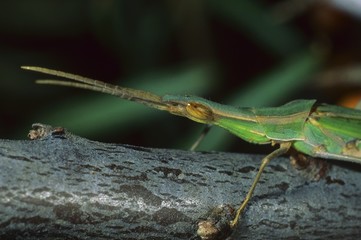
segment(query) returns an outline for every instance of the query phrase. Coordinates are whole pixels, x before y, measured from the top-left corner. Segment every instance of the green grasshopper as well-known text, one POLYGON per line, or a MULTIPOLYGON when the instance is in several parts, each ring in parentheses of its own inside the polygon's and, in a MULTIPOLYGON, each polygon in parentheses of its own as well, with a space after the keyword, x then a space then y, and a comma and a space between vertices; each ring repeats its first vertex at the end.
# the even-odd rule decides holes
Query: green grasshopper
POLYGON ((262 173, 264 169, 270 160, 284 154, 292 147, 299 152, 314 157, 361 163, 361 111, 359 110, 324 104, 317 104, 315 100, 295 100, 279 107, 259 108, 242 108, 219 104, 196 96, 183 96, 171 95, 159 96, 149 92, 112 85, 99 81, 72 74, 40 67, 23 66, 24 69, 70 79, 75 81, 49 80, 36 80, 40 84, 49 84, 80 88, 109 94, 132 101, 138 102, 156 109, 167 111, 173 114, 185 117, 200 123, 221 127, 250 143, 279 145, 279 148, 263 158, 259 170, 243 202, 237 210, 234 218, 230 223, 231 228, 237 225, 241 214, 251 198, 262 173))

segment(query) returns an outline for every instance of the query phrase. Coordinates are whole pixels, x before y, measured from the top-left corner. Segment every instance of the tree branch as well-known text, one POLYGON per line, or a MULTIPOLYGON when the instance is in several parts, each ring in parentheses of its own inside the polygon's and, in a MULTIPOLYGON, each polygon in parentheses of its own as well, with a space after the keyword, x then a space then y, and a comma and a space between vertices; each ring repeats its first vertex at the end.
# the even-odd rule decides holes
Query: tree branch
MULTIPOLYGON (((61 128, 52 128, 48 126, 35 125, 39 127, 30 133, 30 137, 37 140, 28 141, 0 140, 0 239, 181 239, 197 239, 196 235, 199 221, 207 217, 210 210, 224 205, 230 216, 229 204, 234 208, 238 207, 249 188, 258 168, 262 156, 226 153, 194 152, 164 149, 154 149, 124 145, 100 143, 72 135, 61 128)), ((355 239, 361 235, 361 173, 359 165, 349 164, 345 167, 333 165, 325 178, 314 182, 300 171, 293 168, 286 158, 273 159, 264 173, 252 199, 236 229, 231 234, 230 239, 266 239, 275 238, 300 239, 330 238, 355 239)))

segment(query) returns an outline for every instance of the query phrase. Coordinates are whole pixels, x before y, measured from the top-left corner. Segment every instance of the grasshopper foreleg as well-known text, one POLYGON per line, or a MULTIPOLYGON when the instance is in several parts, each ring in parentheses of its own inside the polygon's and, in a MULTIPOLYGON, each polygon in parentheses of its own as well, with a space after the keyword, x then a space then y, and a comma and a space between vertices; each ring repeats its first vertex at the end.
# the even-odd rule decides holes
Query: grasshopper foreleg
POLYGON ((212 126, 211 124, 207 124, 202 131, 201 135, 198 138, 193 144, 189 150, 191 151, 195 151, 196 149, 203 140, 208 133, 212 126))
POLYGON ((232 220, 230 224, 231 228, 232 228, 237 225, 238 222, 241 214, 250 200, 263 171, 266 166, 272 159, 277 157, 287 152, 291 146, 293 144, 290 142, 285 142, 280 144, 280 148, 277 149, 262 159, 261 165, 251 186, 244 200, 240 206, 237 210, 235 218, 232 220))

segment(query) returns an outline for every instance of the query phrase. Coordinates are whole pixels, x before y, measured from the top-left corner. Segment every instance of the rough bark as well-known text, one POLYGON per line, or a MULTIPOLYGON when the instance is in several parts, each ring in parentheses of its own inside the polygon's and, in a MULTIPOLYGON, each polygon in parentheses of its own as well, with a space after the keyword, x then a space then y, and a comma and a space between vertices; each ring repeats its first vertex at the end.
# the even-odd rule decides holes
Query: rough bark
MULTIPOLYGON (((238 206, 247 192, 255 174, 262 156, 239 154, 208 152, 194 152, 164 149, 154 149, 125 145, 96 142, 72 135, 58 128, 40 136, 30 136, 38 139, 31 141, 0 140, 0 239, 196 239, 197 223, 206 217, 209 210, 221 205, 238 206)), ((242 217, 240 224, 231 233, 230 239, 355 239, 361 236, 361 194, 360 187, 361 172, 358 165, 350 164, 346 166, 333 165, 324 178, 318 181, 313 181, 299 170, 292 167, 286 158, 273 159, 264 173, 253 198, 242 217)))

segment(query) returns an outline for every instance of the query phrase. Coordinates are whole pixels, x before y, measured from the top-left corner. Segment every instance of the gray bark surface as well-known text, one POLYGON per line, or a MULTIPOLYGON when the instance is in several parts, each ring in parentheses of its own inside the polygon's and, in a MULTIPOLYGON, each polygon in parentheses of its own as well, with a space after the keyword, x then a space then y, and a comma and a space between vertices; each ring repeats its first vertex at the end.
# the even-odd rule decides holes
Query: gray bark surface
MULTIPOLYGON (((228 204, 236 209, 249 189, 263 156, 213 152, 195 152, 165 149, 155 149, 116 144, 109 144, 89 140, 67 133, 56 132, 32 141, 0 140, 0 239, 158 239, 196 239, 197 223, 206 216, 208 211, 218 206, 228 204)), ((315 181, 290 165, 290 161, 285 158, 273 159, 266 169, 251 201, 243 215, 240 223, 228 239, 355 239, 361 237, 361 173, 359 165, 351 164, 344 166, 334 164, 323 179, 315 181)))

